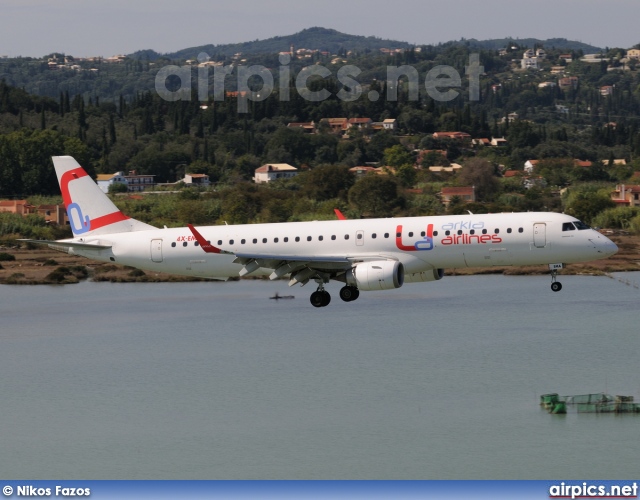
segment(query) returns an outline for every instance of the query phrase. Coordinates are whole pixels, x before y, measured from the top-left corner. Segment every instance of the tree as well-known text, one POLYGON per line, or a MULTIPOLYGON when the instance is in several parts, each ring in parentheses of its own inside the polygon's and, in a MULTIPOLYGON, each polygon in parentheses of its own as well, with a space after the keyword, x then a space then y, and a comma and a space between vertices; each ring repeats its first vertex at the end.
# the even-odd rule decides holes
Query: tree
POLYGON ((404 146, 399 144, 384 150, 384 164, 387 166, 396 167, 396 168, 406 164, 413 165, 413 159, 411 153, 408 152, 404 146))
POLYGON ((346 200, 349 190, 353 185, 355 181, 354 176, 347 167, 335 165, 323 165, 313 169, 306 174, 304 181, 304 193, 311 198, 320 201, 336 198, 341 198, 346 200))
POLYGON ((127 184, 123 183, 119 183, 117 182, 110 185, 108 191, 109 194, 122 193, 124 193, 128 192, 128 188, 127 184))
POLYGON ((403 186, 407 187, 411 187, 415 184, 417 177, 417 172, 412 164, 403 164, 396 169, 396 178, 400 181, 403 186))
POLYGON ((473 158, 466 161, 463 166, 458 175, 458 179, 461 185, 475 187, 475 193, 477 201, 487 201, 492 199, 499 190, 499 181, 495 174, 495 168, 491 162, 481 158, 473 158))
POLYGON ((566 212, 589 224, 599 213, 616 206, 614 201, 612 201, 606 192, 596 191, 590 186, 584 189, 580 189, 570 194, 566 206, 566 212))
POLYGON ((357 181, 349 191, 349 201, 358 210, 362 213, 374 217, 380 217, 389 216, 393 213, 394 209, 401 207, 404 203, 404 199, 399 195, 397 182, 392 177, 384 175, 369 174, 357 181))

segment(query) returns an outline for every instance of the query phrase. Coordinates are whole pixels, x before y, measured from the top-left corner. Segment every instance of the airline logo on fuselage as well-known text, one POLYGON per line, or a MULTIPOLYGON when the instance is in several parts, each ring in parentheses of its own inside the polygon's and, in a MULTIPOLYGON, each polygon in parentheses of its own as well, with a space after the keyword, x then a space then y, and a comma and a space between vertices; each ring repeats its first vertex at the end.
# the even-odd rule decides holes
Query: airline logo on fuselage
MULTIPOLYGON (((457 245, 486 244, 495 244, 502 243, 502 238, 497 234, 486 234, 485 226, 485 222, 459 221, 459 222, 443 224, 440 229, 446 233, 439 243, 444 246, 457 245), (481 235, 475 233, 485 230, 481 235)), ((429 224, 423 238, 418 240, 412 245, 404 245, 402 237, 403 225, 398 225, 396 231, 396 245, 398 249, 409 252, 418 251, 427 251, 435 249, 434 234, 434 228, 433 224, 429 224)))

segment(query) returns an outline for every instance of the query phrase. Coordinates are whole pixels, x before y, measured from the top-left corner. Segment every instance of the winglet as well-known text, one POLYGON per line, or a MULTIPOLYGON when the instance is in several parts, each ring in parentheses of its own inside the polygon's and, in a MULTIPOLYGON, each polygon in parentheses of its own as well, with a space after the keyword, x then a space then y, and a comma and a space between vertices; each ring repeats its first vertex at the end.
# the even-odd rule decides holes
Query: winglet
POLYGON ((205 239, 195 228, 192 224, 186 224, 196 239, 199 244, 206 253, 222 253, 222 250, 210 244, 210 242, 205 239))
POLYGON ((335 208, 334 211, 336 215, 339 220, 347 220, 347 218, 343 215, 339 209, 335 208))

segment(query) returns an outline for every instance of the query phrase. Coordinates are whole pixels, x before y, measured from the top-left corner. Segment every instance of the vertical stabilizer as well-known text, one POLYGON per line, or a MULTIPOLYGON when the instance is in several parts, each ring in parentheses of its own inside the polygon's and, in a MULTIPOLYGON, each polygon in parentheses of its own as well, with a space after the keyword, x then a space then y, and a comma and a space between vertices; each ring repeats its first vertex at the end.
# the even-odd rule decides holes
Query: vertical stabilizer
POLYGON ((154 227, 128 217, 120 211, 77 162, 72 156, 59 156, 52 157, 65 206, 74 236, 107 234, 155 229, 154 227))

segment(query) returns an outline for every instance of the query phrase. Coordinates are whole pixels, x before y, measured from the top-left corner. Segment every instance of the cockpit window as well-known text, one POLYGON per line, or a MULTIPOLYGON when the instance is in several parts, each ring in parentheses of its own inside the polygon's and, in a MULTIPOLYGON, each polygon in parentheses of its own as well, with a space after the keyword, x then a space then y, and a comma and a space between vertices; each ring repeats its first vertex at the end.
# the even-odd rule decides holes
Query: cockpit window
POLYGON ((572 222, 565 222, 562 227, 562 231, 572 231, 576 229, 572 222))
POLYGON ((583 230, 590 229, 590 226, 578 220, 577 219, 574 223, 576 227, 580 230, 583 230))

